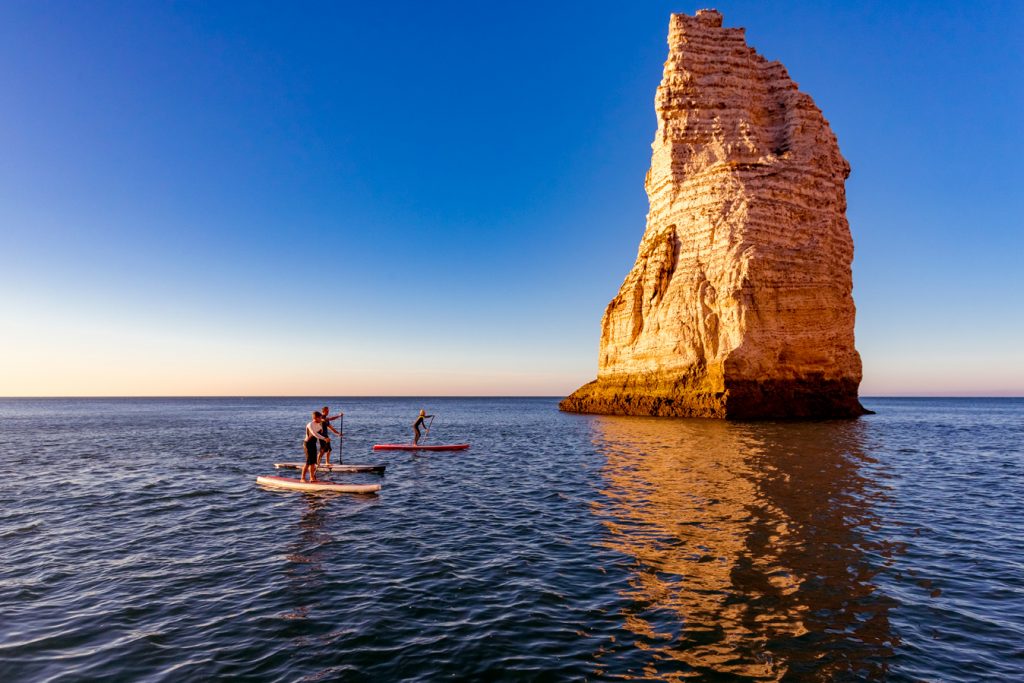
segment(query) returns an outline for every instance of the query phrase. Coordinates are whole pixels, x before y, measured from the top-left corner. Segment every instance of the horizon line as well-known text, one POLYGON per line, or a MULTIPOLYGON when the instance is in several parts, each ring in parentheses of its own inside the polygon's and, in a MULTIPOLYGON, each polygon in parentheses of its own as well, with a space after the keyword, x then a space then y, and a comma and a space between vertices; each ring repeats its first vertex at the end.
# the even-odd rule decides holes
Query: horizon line
MULTIPOLYGON (((19 399, 207 399, 306 399, 317 400, 340 399, 368 399, 372 398, 391 399, 445 399, 452 398, 465 399, 472 398, 487 399, 510 398, 564 398, 564 395, 535 394, 381 394, 326 395, 322 394, 317 395, 285 394, 148 394, 129 395, 0 395, 0 400, 19 399)), ((877 394, 860 396, 857 399, 869 399, 930 398, 938 399, 967 398, 992 399, 1023 399, 1023 394, 877 394)))

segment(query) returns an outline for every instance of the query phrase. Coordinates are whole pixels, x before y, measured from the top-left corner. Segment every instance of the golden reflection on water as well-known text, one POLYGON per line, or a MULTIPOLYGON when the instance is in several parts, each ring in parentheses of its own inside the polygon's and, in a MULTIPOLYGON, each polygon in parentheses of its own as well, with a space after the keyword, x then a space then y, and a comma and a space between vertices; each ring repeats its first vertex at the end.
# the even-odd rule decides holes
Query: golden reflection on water
POLYGON ((731 423, 713 420, 671 420, 601 416, 593 419, 594 443, 605 456, 603 499, 593 507, 608 531, 605 544, 634 560, 623 625, 636 637, 631 646, 646 651, 644 667, 631 675, 671 680, 707 675, 765 680, 824 680, 884 677, 894 641, 887 616, 893 601, 877 594, 871 579, 891 552, 887 545, 867 539, 877 522, 872 505, 885 489, 864 476, 863 424, 856 421, 805 423, 731 423))

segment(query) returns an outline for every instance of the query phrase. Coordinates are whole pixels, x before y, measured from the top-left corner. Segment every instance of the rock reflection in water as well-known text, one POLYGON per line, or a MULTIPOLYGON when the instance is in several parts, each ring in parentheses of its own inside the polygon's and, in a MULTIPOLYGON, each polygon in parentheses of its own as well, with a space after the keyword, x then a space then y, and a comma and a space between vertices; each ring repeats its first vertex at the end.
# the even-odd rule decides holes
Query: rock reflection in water
POLYGON ((718 421, 601 417, 594 420, 595 444, 606 457, 605 488, 595 510, 608 530, 606 545, 634 559, 624 626, 637 637, 631 646, 647 651, 643 669, 628 674, 673 680, 701 674, 766 680, 793 679, 828 680, 884 677, 895 640, 887 618, 894 601, 878 593, 871 581, 892 550, 883 542, 872 541, 873 500, 885 494, 883 485, 864 476, 863 424, 855 421, 807 423, 730 423, 718 421))

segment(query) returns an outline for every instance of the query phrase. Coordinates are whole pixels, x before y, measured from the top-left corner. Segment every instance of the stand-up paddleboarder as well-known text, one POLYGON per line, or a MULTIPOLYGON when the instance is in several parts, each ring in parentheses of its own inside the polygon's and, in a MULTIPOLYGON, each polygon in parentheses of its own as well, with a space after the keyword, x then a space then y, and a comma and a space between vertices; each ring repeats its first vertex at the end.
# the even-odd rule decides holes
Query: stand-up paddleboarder
POLYGON ((305 437, 303 444, 306 456, 305 464, 300 475, 300 481, 305 481, 307 471, 309 471, 310 477, 309 482, 317 482, 316 474, 318 457, 317 454, 317 442, 329 442, 329 438, 325 437, 322 432, 322 414, 318 411, 312 412, 312 419, 306 426, 305 437))
MULTIPOLYGON (((414 433, 414 445, 418 445, 418 442, 421 437, 420 427, 423 426, 426 418, 433 418, 433 415, 427 415, 424 410, 420 409, 418 417, 412 426, 414 433)), ((425 427, 428 433, 429 433, 429 427, 425 427)))
POLYGON ((318 464, 324 464, 324 458, 326 455, 326 466, 331 464, 330 458, 332 450, 332 445, 328 431, 332 431, 337 435, 342 436, 342 432, 336 429, 330 423, 331 421, 342 418, 344 414, 340 412, 337 416, 329 416, 330 410, 328 406, 323 406, 321 415, 322 419, 321 425, 323 434, 328 437, 327 441, 320 441, 319 459, 318 464))

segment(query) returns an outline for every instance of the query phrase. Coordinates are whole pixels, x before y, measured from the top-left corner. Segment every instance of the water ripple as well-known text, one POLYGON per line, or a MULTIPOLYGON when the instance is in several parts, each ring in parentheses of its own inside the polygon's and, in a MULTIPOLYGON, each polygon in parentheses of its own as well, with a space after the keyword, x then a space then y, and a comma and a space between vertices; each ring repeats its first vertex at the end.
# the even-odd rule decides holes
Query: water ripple
MULTIPOLYGON (((420 402, 384 399, 330 401, 346 411, 345 461, 388 461, 379 497, 270 491, 253 483, 277 459, 295 459, 305 413, 321 399, 91 400, 0 400, 0 647, 0 679, 55 681, 101 678, 171 681, 234 677, 273 681, 352 679, 581 680, 713 678, 727 680, 1014 680, 1020 678, 1024 632, 1024 554, 1019 522, 1024 516, 1024 402, 876 400, 878 414, 853 422, 731 424, 716 422, 560 415, 550 399, 431 399, 423 405, 438 413, 434 436, 473 442, 469 452, 372 454, 372 443, 402 439, 420 402), (23 484, 38 462, 52 463, 44 486, 23 484), (44 442, 36 436, 41 423, 58 425, 44 442)), ((379 481, 375 475, 333 475, 347 482, 379 481)))

